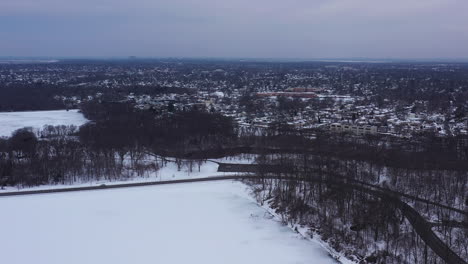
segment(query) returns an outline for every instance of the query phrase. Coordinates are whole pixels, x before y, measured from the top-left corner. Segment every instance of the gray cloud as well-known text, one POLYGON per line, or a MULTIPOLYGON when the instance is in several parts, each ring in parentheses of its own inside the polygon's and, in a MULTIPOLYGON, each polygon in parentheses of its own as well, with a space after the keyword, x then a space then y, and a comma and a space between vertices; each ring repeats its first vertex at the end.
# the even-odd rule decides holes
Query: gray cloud
POLYGON ((465 13, 468 8, 468 1, 464 0, 294 0, 287 1, 269 0, 242 0, 230 1, 208 0, 29 0, 1 0, 0 5, 0 31, 6 40, 0 42, 0 55, 51 56, 196 56, 249 57, 294 57, 309 58, 332 57, 418 57, 422 58, 441 57, 468 57, 468 17, 465 13))

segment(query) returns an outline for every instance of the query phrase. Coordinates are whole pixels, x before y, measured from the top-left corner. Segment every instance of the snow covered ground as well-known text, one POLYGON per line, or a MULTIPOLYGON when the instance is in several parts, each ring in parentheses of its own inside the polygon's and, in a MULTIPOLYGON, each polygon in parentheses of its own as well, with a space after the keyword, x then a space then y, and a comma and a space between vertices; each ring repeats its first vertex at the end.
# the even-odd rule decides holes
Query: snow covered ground
MULTIPOLYGON (((79 181, 66 184, 56 184, 42 185, 33 187, 15 186, 7 186, 0 188, 0 192, 9 192, 26 191, 41 190, 65 188, 99 186, 103 184, 110 185, 129 183, 135 183, 150 182, 176 180, 202 178, 217 176, 223 176, 238 175, 238 173, 234 173, 218 172, 218 164, 211 161, 202 161, 199 163, 195 161, 193 162, 192 170, 186 161, 184 164, 183 162, 179 168, 175 162, 168 162, 157 171, 151 172, 144 175, 146 176, 134 176, 127 179, 106 180, 86 181, 81 182, 79 181)), ((236 160, 242 162, 241 158, 236 158, 236 160)), ((166 160, 171 160, 170 158, 166 160)))
POLYGON ((319 243, 303 239, 289 228, 282 225, 267 212, 253 201, 242 183, 226 181, 227 182, 200 183, 108 190, 0 198, 0 207, 3 213, 0 219, 0 226, 4 226, 0 240, 1 258, 3 263, 15 264, 32 263, 36 264, 131 263, 143 263, 240 264, 272 264, 305 263, 324 264, 335 263, 319 243))
POLYGON ((26 127, 31 127, 35 129, 41 129, 45 125, 74 125, 79 126, 85 124, 88 120, 80 113, 76 110, 57 110, 53 111, 43 111, 21 112, 0 112, 0 137, 10 137, 12 132, 18 129, 26 127))
POLYGON ((221 176, 227 174, 222 172, 217 172, 218 168, 218 164, 208 161, 206 162, 202 162, 201 161, 199 165, 198 162, 193 162, 193 166, 191 170, 187 163, 183 163, 180 170, 175 162, 170 162, 166 163, 164 167, 160 168, 156 173, 156 179, 161 180, 189 179, 192 178, 203 178, 213 176, 221 176))

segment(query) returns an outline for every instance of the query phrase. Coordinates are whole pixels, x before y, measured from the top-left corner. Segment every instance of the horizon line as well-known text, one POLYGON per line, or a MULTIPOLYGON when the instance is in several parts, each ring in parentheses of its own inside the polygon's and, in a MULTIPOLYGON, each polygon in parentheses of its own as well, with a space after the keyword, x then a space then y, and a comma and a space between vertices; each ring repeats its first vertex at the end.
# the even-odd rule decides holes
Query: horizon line
POLYGON ((318 58, 280 57, 276 58, 270 57, 246 57, 212 56, 138 56, 130 55, 126 56, 120 55, 122 56, 0 56, 0 60, 12 61, 29 60, 111 60, 159 60, 163 59, 176 60, 213 60, 236 61, 242 61, 244 60, 252 62, 257 61, 282 62, 347 62, 378 63, 403 62, 468 62, 468 57, 442 57, 420 58, 407 58, 395 57, 391 58, 379 57, 316 57, 318 58))

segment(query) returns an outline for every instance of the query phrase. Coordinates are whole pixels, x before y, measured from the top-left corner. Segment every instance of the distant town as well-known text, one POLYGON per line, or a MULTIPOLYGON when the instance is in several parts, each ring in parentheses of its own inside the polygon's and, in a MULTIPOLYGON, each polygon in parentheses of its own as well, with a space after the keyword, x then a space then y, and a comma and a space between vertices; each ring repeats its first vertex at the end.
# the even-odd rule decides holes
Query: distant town
MULTIPOLYGON (((33 86, 47 94, 53 92, 55 102, 51 104, 53 109, 63 105, 69 108, 77 107, 83 102, 95 99, 103 101, 133 101, 136 107, 143 110, 150 110, 160 113, 191 108, 220 113, 234 119, 240 127, 261 130, 279 122, 298 130, 304 130, 320 128, 338 132, 348 132, 356 135, 377 134, 399 137, 411 137, 415 135, 430 134, 441 136, 468 135, 468 68, 468 64, 412 63, 295 62, 287 63, 185 60, 146 60, 130 59, 118 61, 51 61, 34 64, 0 64, 0 84, 7 87, 33 86)), ((19 102, 15 104, 5 96, 0 105, 0 111, 22 110, 19 102)))

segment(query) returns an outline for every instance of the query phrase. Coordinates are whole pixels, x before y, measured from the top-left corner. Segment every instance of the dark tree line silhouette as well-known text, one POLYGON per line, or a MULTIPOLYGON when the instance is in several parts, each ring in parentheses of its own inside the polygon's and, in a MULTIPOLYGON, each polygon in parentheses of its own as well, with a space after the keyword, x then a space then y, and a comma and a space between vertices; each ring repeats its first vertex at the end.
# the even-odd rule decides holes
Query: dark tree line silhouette
POLYGON ((236 133, 231 119, 216 114, 191 110, 184 112, 177 112, 164 115, 157 115, 151 111, 144 111, 136 109, 132 103, 126 102, 100 103, 96 101, 83 104, 82 112, 92 121, 78 129, 72 126, 46 127, 37 134, 30 129, 26 128, 15 131, 11 137, 0 139, 0 185, 11 185, 34 186, 43 184, 68 183, 104 179, 116 179, 133 177, 156 171, 160 165, 157 161, 148 158, 148 154, 157 155, 168 153, 181 153, 185 151, 198 150, 205 148, 222 148, 224 143, 236 139, 236 133))
POLYGON ((80 98, 80 100, 87 100, 88 96, 95 96, 100 93, 100 97, 109 100, 121 100, 126 98, 129 94, 140 95, 147 95, 152 96, 169 93, 178 94, 192 94, 193 90, 175 87, 166 87, 154 85, 150 85, 146 86, 136 85, 121 87, 112 87, 106 88, 95 86, 63 86, 38 82, 37 83, 3 84, 0 81, 0 112, 9 111, 27 111, 50 110, 56 110, 68 108, 77 108, 80 106, 78 102, 70 99, 72 97, 80 98))

